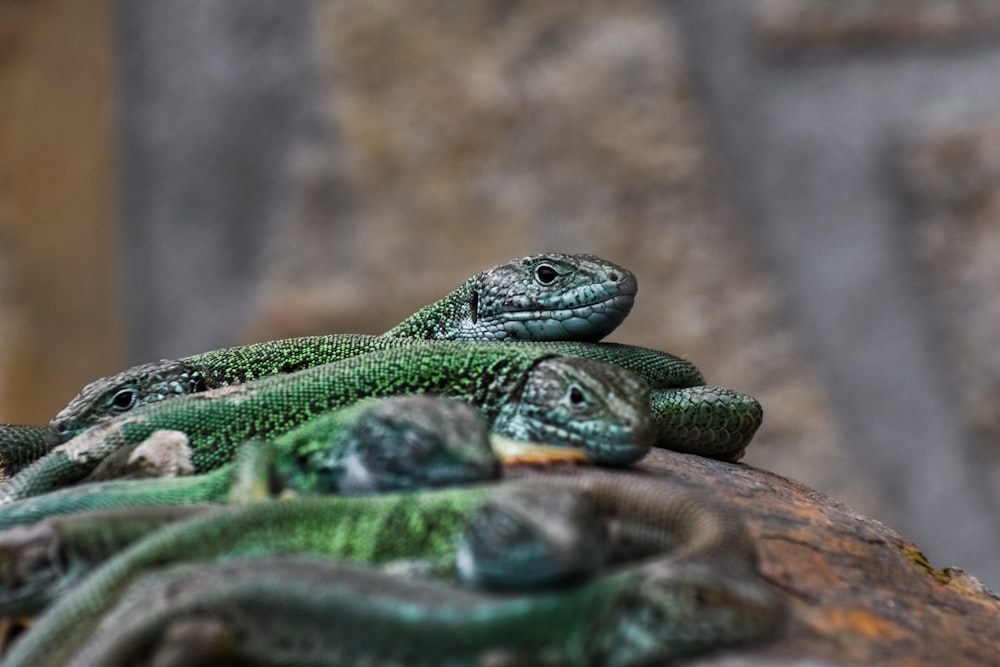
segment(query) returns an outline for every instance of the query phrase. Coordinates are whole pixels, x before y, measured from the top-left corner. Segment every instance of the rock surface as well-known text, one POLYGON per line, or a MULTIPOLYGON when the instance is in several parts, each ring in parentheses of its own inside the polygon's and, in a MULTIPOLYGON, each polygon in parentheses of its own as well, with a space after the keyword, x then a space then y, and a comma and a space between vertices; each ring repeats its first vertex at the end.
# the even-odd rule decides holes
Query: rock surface
POLYGON ((668 477, 697 494, 740 511, 757 543, 764 577, 785 593, 791 616, 781 636, 767 643, 695 658, 682 664, 700 667, 718 667, 742 665, 804 665, 983 666, 1000 662, 1000 600, 969 574, 950 567, 939 569, 927 561, 918 547, 882 523, 863 516, 831 498, 790 479, 744 464, 729 464, 663 450, 653 450, 636 468, 668 477))

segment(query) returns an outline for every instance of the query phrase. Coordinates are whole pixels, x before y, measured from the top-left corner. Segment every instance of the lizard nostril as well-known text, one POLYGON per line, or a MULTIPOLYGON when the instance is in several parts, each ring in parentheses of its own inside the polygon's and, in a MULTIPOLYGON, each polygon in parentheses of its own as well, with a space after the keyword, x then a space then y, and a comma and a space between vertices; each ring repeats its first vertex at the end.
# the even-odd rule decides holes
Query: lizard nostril
POLYGON ((617 273, 611 273, 609 276, 609 280, 612 282, 616 282, 620 279, 617 273))

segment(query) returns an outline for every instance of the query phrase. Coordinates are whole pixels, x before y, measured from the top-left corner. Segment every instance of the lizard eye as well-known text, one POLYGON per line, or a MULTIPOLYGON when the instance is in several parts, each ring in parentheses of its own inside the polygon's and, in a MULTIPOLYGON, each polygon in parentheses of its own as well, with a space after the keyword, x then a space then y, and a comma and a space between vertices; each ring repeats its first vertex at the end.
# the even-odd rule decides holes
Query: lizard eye
POLYGON ((129 410, 135 405, 137 398, 136 391, 132 388, 118 390, 110 399, 110 406, 113 411, 122 412, 129 410))
POLYGON ((206 380, 203 374, 199 373, 192 374, 192 392, 202 392, 207 390, 207 385, 206 380))
POLYGON ((538 282, 543 285, 551 285, 558 277, 558 272, 551 266, 547 264, 542 264, 535 269, 535 277, 538 282))
POLYGON ((569 396, 569 400, 572 406, 580 406, 586 402, 586 398, 582 390, 575 386, 570 389, 569 396))

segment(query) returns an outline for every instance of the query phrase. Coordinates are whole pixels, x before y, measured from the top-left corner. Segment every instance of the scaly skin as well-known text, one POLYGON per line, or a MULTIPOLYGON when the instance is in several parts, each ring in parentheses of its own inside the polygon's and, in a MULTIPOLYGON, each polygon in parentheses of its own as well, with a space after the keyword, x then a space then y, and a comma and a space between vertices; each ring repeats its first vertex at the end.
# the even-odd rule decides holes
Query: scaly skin
MULTIPOLYGON (((637 373, 644 378, 653 390, 651 406, 657 417, 658 431, 656 445, 726 460, 738 460, 761 423, 762 413, 759 403, 750 396, 729 389, 705 385, 701 373, 689 362, 664 352, 641 347, 612 343, 559 342, 529 344, 562 355, 577 356, 616 364, 637 373)), ((216 383, 231 384, 287 371, 291 372, 375 351, 433 346, 433 342, 355 334, 334 334, 281 340, 215 351, 187 358, 184 363, 196 366, 216 383)), ((146 391, 149 371, 146 367, 138 371, 132 369, 94 383, 62 412, 51 424, 52 431, 64 434, 79 433, 107 416, 121 413, 105 409, 110 397, 128 393, 133 406, 140 406, 162 399, 161 393, 146 391)), ((162 373, 155 373, 157 384, 162 380, 162 373)))
POLYGON ((51 517, 86 511, 101 511, 156 506, 194 505, 226 502, 235 482, 233 464, 199 475, 145 479, 128 479, 112 480, 76 485, 19 500, 0 507, 0 530, 31 523, 51 517))
POLYGON ((656 425, 658 446, 674 450, 732 462, 738 461, 743 456, 746 446, 762 422, 763 410, 759 402, 747 395, 725 387, 702 385, 703 386, 651 391, 651 409, 656 425))
POLYGON ((458 397, 479 407, 494 432, 517 439, 526 421, 544 421, 545 431, 538 434, 541 442, 580 448, 595 461, 626 464, 644 456, 654 438, 647 383, 622 367, 586 359, 554 356, 549 348, 525 344, 435 342, 424 345, 372 353, 301 371, 149 404, 92 428, 54 450, 0 487, 0 505, 77 481, 115 451, 141 442, 163 428, 188 435, 194 469, 199 472, 213 469, 231 459, 237 445, 250 439, 276 437, 321 413, 369 398, 405 393, 427 393, 458 397))
MULTIPOLYGON (((388 338, 482 341, 495 341, 521 337, 536 340, 598 340, 616 328, 630 311, 638 287, 635 277, 623 268, 592 255, 543 254, 509 261, 474 276, 456 290, 414 314, 385 334, 388 338)), ((122 414, 136 406, 169 397, 177 387, 185 387, 184 393, 248 381, 278 373, 286 373, 383 348, 374 338, 347 335, 266 342, 204 353, 176 361, 153 362, 90 383, 52 421, 53 438, 64 442, 95 422, 95 417, 122 414), (206 385, 199 389, 190 385, 192 380, 200 380, 206 385)))
MULTIPOLYGON (((212 386, 226 386, 305 369, 377 351, 434 345, 429 341, 356 334, 331 334, 272 341, 212 351, 186 358, 180 362, 167 361, 139 366, 91 383, 52 420, 50 428, 56 441, 64 442, 108 416, 120 416, 135 408, 170 397, 159 390, 165 376, 170 376, 172 368, 197 368, 212 386)), ((618 364, 643 376, 654 390, 704 385, 704 378, 693 364, 670 354, 646 348, 619 344, 561 342, 530 343, 549 350, 553 354, 582 357, 618 364)))
POLYGON ((319 416, 269 442, 247 443, 241 446, 237 461, 200 475, 170 478, 116 480, 76 485, 0 506, 0 529, 71 513, 181 504, 225 503, 236 494, 242 502, 267 498, 279 481, 281 489, 303 494, 353 494, 413 490, 498 479, 501 471, 499 459, 494 455, 484 421, 477 411, 466 403, 439 397, 412 395, 369 400, 319 416))
MULTIPOLYGON (((450 579, 458 578, 484 586, 509 589, 535 588, 574 579, 598 569, 605 555, 604 536, 594 503, 569 488, 547 488, 537 484, 469 495, 464 531, 438 560, 426 561, 422 553, 393 566, 401 573, 426 577, 433 573, 450 579), (547 508, 543 515, 538 512, 540 505, 547 508)), ((93 510, 60 515, 0 531, 0 616, 11 617, 33 616, 57 599, 103 562, 173 522, 207 516, 225 509, 224 504, 122 505, 110 501, 93 510)), ((261 553, 299 552, 300 544, 294 534, 262 537, 261 553)), ((307 553, 323 554, 326 547, 310 541, 307 553)), ((496 481, 472 475, 467 482, 496 481)), ((399 548, 400 559, 407 543, 405 535, 399 548)), ((292 522, 290 530, 304 530, 303 525, 292 522)), ((306 506, 305 515, 319 510, 306 506)), ((265 531, 282 531, 277 524, 265 531)), ((244 553, 239 545, 233 555, 244 553)))
MULTIPOLYGON (((130 377, 142 377, 142 394, 138 393, 130 386, 115 387, 110 391, 93 391, 95 383, 90 383, 65 410, 85 402, 95 413, 99 411, 103 414, 121 414, 139 405, 181 395, 199 392, 223 385, 198 368, 182 361, 164 359, 157 362, 146 363, 129 369, 130 377)), ((0 482, 4 481, 49 452, 56 445, 68 438, 61 439, 53 431, 51 425, 47 427, 20 425, 0 425, 0 482)), ((96 423, 94 418, 88 425, 96 423)))
MULTIPOLYGON (((381 337, 350 334, 340 334, 273 341, 203 353, 173 363, 198 370, 209 386, 236 384, 279 373, 287 373, 373 351, 420 344, 415 338, 489 339, 498 324, 512 328, 505 340, 523 339, 529 335, 539 339, 572 336, 555 325, 567 317, 581 325, 574 331, 606 334, 626 316, 636 292, 634 276, 621 268, 592 256, 542 255, 508 262, 469 279, 461 288, 418 312, 381 337), (610 310, 600 305, 600 298, 629 306, 610 310), (496 304, 508 309, 497 314, 496 304)), ((656 393, 652 405, 662 429, 657 445, 730 461, 739 459, 762 420, 760 405, 752 397, 723 388, 705 386, 701 373, 690 363, 666 353, 632 346, 559 341, 550 343, 562 354, 577 355, 622 365, 641 374, 656 393), (678 388, 693 388, 680 394, 665 390, 678 388)), ((53 439, 63 442, 96 423, 103 416, 123 414, 134 407, 169 397, 162 391, 164 371, 153 365, 131 369, 89 384, 50 424, 53 439)))
MULTIPOLYGON (((631 309, 638 286, 634 275, 623 268, 592 255, 569 255, 553 253, 515 259, 471 277, 461 287, 406 319, 385 335, 428 339, 494 341, 520 337, 538 340, 598 340, 618 326, 631 309)), ((122 414, 139 405, 179 394, 186 394, 337 360, 357 353, 326 356, 320 348, 313 357, 308 346, 303 347, 306 356, 297 356, 295 349, 285 348, 289 359, 266 358, 273 350, 262 348, 265 358, 257 360, 240 355, 240 351, 253 355, 254 345, 175 361, 166 360, 140 365, 125 372, 139 384, 119 383, 112 376, 90 383, 54 419, 49 430, 33 426, 0 428, 0 482, 46 453, 45 438, 53 445, 64 442, 94 423, 97 416, 122 414)))
POLYGON ((760 639, 774 622, 773 597, 737 577, 695 565, 673 566, 664 559, 598 577, 587 583, 563 589, 504 596, 400 579, 346 564, 302 559, 282 558, 247 560, 157 573, 139 580, 71 661, 69 667, 134 664, 145 657, 162 667, 225 664, 283 665, 297 664, 452 667, 476 667, 487 664, 575 667, 638 667, 717 647, 760 639))
POLYGON ((616 328, 631 310, 637 290, 637 282, 632 272, 592 255, 568 255, 551 253, 513 260, 478 274, 441 300, 423 308, 384 334, 390 337, 454 340, 598 341, 616 328))
MULTIPOLYGON (((332 493, 349 495, 434 488, 500 478, 502 463, 492 448, 486 422, 473 406, 457 400, 425 395, 402 395, 381 399, 370 399, 310 420, 268 443, 274 450, 274 475, 280 480, 282 488, 305 494, 332 493)), ((545 426, 538 421, 539 435, 545 426)))
MULTIPOLYGON (((687 565, 695 564, 702 577, 707 570, 715 584, 702 587, 694 574, 682 574, 674 580, 689 586, 686 594, 667 606, 679 613, 669 617, 681 626, 699 629, 694 639, 699 644, 762 636, 774 630, 783 615, 780 602, 758 578, 753 545, 741 524, 727 512, 679 493, 665 481, 623 471, 614 473, 586 467, 579 475, 409 494, 359 497, 314 497, 229 508, 175 522, 128 547, 66 593, 14 645, 1 667, 62 664, 137 576, 166 564, 210 562, 239 556, 300 555, 331 557, 351 562, 378 565, 406 559, 420 559, 446 580, 456 577, 456 546, 471 517, 500 491, 507 493, 512 489, 565 489, 588 493, 609 538, 607 563, 622 564, 637 558, 669 557, 671 572, 691 572, 687 565), (695 605, 693 609, 679 607, 684 598, 695 605)), ((24 589, 32 587, 31 573, 42 571, 45 559, 52 559, 63 569, 74 567, 75 543, 107 540, 103 535, 114 531, 114 521, 82 514, 35 525, 48 526, 53 538, 49 543, 34 542, 32 551, 18 550, 12 543, 3 560, 12 572, 29 573, 28 579, 10 582, 24 589)), ((434 633, 442 627, 426 623, 421 613, 413 631, 434 633)), ((625 609, 613 617, 637 622, 625 609)), ((389 641, 362 643, 369 651, 389 641)), ((669 633, 671 625, 656 627, 657 634, 669 633)), ((563 519, 552 517, 552 530, 557 530, 563 519)), ((390 622, 398 621, 397 612, 388 611, 390 622)), ((453 632, 463 634, 455 620, 453 632)), ((683 644, 684 636, 671 638, 683 644)))
MULTIPOLYGON (((12 587, 14 594, 0 604, 2 615, 32 616, 102 560, 143 535, 188 514, 174 506, 232 502, 253 502, 270 499, 273 493, 367 493, 423 489, 498 479, 501 465, 493 453, 483 419, 473 407, 455 400, 428 396, 401 396, 368 401, 319 417, 269 443, 246 443, 240 450, 237 462, 195 477, 124 480, 78 485, 0 507, 0 529, 63 515, 96 511, 112 527, 98 532, 96 541, 81 540, 74 550, 73 566, 45 577, 39 569, 31 567, 31 580, 45 585, 12 587), (125 530, 116 530, 115 510, 123 519, 125 530)), ((13 548, 21 554, 51 540, 50 527, 37 524, 18 531, 0 532, 0 551, 13 548)), ((12 581, 10 571, 17 559, 7 560, 8 582, 12 581)), ((542 569, 532 562, 534 572, 542 569)))
MULTIPOLYGON (((0 561, 0 615, 7 617, 31 617, 38 613, 101 563, 123 549, 171 523, 216 511, 224 506, 199 504, 166 504, 153 507, 129 507, 123 510, 107 509, 74 514, 64 521, 64 517, 55 517, 29 524, 20 525, 0 531, 0 554, 9 555, 0 561), (86 532, 75 532, 76 527, 84 528, 86 532)), ((118 507, 113 496, 106 504, 95 497, 94 506, 118 507)), ((221 477, 220 494, 230 486, 229 476, 221 477)), ((178 480, 161 480, 167 485, 178 480)), ((191 493, 181 497, 187 501, 191 493)))
POLYGON ((27 425, 0 424, 0 483, 12 476, 29 464, 48 453, 54 445, 49 436, 49 429, 27 425))

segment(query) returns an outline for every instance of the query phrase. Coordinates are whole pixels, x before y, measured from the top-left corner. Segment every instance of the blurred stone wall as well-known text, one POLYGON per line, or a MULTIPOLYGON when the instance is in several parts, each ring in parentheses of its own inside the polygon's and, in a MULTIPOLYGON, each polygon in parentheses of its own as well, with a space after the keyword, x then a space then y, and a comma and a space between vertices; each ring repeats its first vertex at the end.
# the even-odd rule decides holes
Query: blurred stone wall
POLYGON ((849 444, 893 512, 891 522, 921 544, 932 559, 962 563, 995 587, 999 581, 996 469, 987 450, 995 449, 996 435, 986 432, 994 370, 988 341, 996 329, 996 316, 984 295, 990 291, 989 228, 997 225, 987 202, 992 175, 988 126, 1000 114, 998 14, 995 4, 976 0, 892 0, 876 3, 830 0, 764 0, 734 3, 679 1, 685 29, 699 38, 687 41, 726 159, 740 178, 733 181, 754 224, 760 231, 778 286, 821 374, 849 444))
POLYGON ((948 363, 948 382, 955 389, 963 415, 973 430, 980 459, 988 467, 994 488, 1000 488, 1000 412, 997 408, 997 397, 1000 393, 1000 228, 1000 115, 994 118, 921 137, 904 146, 899 157, 900 179, 912 206, 916 256, 930 286, 928 298, 933 307, 938 350, 948 363))
POLYGON ((119 269, 122 253, 119 243, 115 182, 116 151, 113 130, 116 117, 113 63, 114 39, 111 2, 78 3, 71 0, 40 0, 36 2, 0 1, 0 420, 42 424, 88 380, 117 370, 124 362, 119 269))

